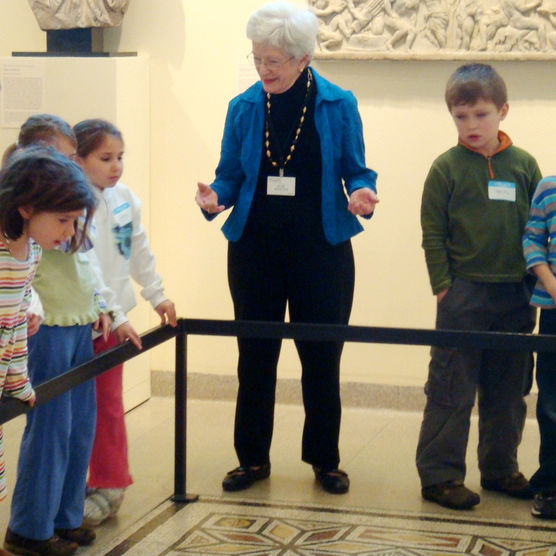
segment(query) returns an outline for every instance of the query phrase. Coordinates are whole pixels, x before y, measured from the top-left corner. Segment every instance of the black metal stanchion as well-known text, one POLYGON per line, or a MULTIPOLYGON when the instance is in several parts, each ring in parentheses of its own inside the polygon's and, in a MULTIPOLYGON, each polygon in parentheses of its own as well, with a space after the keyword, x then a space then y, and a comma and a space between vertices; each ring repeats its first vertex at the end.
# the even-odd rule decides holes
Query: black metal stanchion
POLYGON ((174 484, 174 494, 171 500, 181 503, 188 503, 196 501, 199 495, 188 495, 186 492, 186 435, 187 413, 187 336, 183 328, 181 333, 176 335, 175 374, 175 461, 174 484))

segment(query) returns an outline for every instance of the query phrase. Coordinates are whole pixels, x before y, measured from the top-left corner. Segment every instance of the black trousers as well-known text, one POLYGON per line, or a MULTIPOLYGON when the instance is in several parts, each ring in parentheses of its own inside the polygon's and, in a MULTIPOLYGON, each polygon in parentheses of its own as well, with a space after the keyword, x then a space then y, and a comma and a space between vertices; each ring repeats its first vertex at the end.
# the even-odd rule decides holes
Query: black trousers
MULTIPOLYGON (((228 252, 228 275, 236 320, 284 321, 287 303, 291 322, 326 323, 347 324, 351 310, 354 284, 354 263, 350 240, 335 246, 330 245, 320 233, 294 235, 278 231, 262 235, 246 233, 238 242, 230 242, 228 252)), ((238 341, 239 352, 238 373, 239 384, 235 420, 234 446, 241 466, 255 466, 268 462, 273 429, 277 365, 282 341, 271 339, 239 339, 238 341)), ((339 386, 339 367, 343 344, 336 342, 316 342, 298 341, 296 345, 302 367, 302 388, 305 413, 302 447, 302 460, 308 463, 326 469, 337 468, 339 461, 338 444, 341 414, 339 386)))

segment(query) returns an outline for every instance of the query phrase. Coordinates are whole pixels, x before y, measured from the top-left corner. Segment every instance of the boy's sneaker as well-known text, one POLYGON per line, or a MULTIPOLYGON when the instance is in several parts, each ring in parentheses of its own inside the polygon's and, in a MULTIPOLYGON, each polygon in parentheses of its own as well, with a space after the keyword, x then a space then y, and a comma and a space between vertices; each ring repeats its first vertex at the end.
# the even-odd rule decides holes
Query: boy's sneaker
POLYGON ((31 556, 71 556, 78 550, 78 544, 61 538, 57 535, 53 535, 51 538, 41 541, 23 537, 15 533, 8 528, 5 538, 4 547, 12 553, 17 554, 31 556))
POLYGON ((531 514, 535 517, 547 519, 556 519, 556 492, 553 491, 549 492, 542 492, 535 495, 533 505, 531 509, 531 514))
POLYGON ((480 500, 480 496, 465 487, 462 481, 452 480, 422 488, 422 497, 427 500, 434 502, 442 506, 454 509, 463 510, 471 509, 475 505, 479 504, 480 500))
POLYGON ((125 489, 121 488, 117 489, 106 489, 90 489, 85 500, 84 510, 83 525, 87 527, 95 527, 99 525, 107 519, 116 515, 123 501, 125 489))
POLYGON ((529 484, 529 481, 520 472, 516 472, 510 475, 496 479, 481 479, 481 487, 486 490, 494 491, 503 493, 515 498, 526 499, 533 499, 534 494, 529 484))

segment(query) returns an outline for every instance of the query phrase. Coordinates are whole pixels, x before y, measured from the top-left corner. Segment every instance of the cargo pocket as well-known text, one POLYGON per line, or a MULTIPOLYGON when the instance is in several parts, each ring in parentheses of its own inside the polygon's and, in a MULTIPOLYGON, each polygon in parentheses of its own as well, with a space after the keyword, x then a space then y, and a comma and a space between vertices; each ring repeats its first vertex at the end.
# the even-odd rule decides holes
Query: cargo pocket
POLYGON ((452 365, 453 359, 458 349, 452 348, 437 347, 433 346, 431 350, 431 360, 429 366, 429 372, 428 379, 425 385, 425 393, 429 399, 435 403, 443 406, 450 407, 455 405, 452 391, 453 383, 453 369, 452 365))

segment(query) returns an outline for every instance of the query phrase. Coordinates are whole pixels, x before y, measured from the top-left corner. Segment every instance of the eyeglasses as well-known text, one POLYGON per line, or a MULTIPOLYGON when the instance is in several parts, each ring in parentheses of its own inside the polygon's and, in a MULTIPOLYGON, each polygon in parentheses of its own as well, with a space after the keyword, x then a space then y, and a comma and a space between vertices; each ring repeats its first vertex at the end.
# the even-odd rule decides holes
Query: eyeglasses
POLYGON ((266 66, 270 70, 276 70, 280 68, 285 64, 295 58, 291 56, 285 60, 281 60, 274 58, 262 59, 264 58, 256 57, 252 52, 247 55, 247 59, 258 69, 262 66, 266 66))

